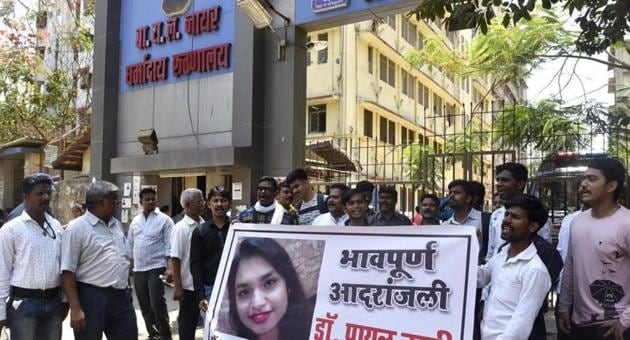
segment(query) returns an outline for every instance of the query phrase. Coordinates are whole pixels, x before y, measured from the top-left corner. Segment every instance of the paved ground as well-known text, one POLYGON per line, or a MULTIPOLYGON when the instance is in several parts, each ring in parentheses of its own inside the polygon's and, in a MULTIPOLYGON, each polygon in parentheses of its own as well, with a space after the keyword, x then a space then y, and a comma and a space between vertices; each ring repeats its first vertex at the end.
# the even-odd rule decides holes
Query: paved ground
MULTIPOLYGON (((173 333, 173 339, 178 340, 179 338, 177 334, 177 320, 178 303, 172 299, 173 289, 167 286, 166 287, 167 306, 171 323, 171 329, 173 333)), ((147 339, 148 336, 141 313, 140 309, 137 303, 134 292, 134 305, 138 323, 139 335, 139 340, 147 339)), ((62 340, 73 340, 74 338, 70 323, 68 316, 63 323, 63 331, 62 340)), ((196 339, 200 340, 203 339, 203 329, 197 328, 196 339)), ((8 339, 7 334, 0 335, 0 340, 8 339)))
MULTIPOLYGON (((173 333, 173 339, 178 340, 179 338, 177 334, 177 321, 176 323, 178 303, 172 300, 173 289, 167 286, 166 289, 167 304, 171 323, 171 329, 173 333)), ((548 312, 545 317, 548 336, 547 337, 548 340, 555 340, 557 332, 556 329, 554 316, 552 312, 548 312)), ((142 340, 147 338, 148 334, 146 330, 139 306, 137 304, 134 293, 134 305, 138 322, 139 335, 139 339, 142 340)), ((63 324, 63 333, 62 340, 73 340, 74 338, 69 322, 69 318, 66 318, 63 324)), ((196 339, 199 340, 203 339, 203 329, 197 328, 196 339)), ((0 340, 8 339, 6 334, 1 334, 0 340)))

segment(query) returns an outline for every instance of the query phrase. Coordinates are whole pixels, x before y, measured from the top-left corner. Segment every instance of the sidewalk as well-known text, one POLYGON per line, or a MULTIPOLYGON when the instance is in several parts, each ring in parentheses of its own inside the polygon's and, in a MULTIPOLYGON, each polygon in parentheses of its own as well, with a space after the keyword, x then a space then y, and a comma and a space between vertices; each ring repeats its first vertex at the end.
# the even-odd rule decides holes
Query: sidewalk
MULTIPOLYGON (((173 340, 179 340, 177 333, 177 322, 176 320, 178 312, 178 303, 172 299, 173 291, 171 287, 166 286, 165 292, 166 294, 167 306, 171 323, 171 329, 173 333, 173 340)), ((547 331, 547 340, 555 340, 557 333, 554 314, 551 311, 545 314, 545 319, 547 331)), ((143 340, 148 337, 142 316, 134 294, 134 307, 136 312, 139 334, 138 340, 143 340)), ((63 333, 62 340, 74 340, 74 338, 70 324, 69 318, 65 318, 63 325, 63 333)), ((198 327, 196 334, 196 340, 203 340, 203 330, 198 327)), ((9 339, 3 334, 0 338, 0 340, 9 339)))

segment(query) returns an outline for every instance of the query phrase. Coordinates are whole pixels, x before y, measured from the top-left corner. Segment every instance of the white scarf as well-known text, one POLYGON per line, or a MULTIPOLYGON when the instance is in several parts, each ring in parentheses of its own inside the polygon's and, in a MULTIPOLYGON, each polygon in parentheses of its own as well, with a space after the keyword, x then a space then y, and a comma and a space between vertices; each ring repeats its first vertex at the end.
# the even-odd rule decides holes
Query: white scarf
POLYGON ((284 207, 276 201, 275 200, 274 205, 279 208, 275 210, 271 220, 270 224, 277 225, 282 224, 283 218, 286 211, 284 207))
POLYGON ((276 206, 275 200, 271 205, 270 205, 266 207, 261 205, 259 201, 257 201, 254 206, 256 211, 260 213, 268 213, 274 210, 276 206))

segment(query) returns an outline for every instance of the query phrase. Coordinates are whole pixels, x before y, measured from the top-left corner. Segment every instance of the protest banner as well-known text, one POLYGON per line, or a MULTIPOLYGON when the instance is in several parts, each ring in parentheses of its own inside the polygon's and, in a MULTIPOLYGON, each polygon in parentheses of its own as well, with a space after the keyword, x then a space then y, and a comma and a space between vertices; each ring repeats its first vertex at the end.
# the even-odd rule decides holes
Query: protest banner
POLYGON ((219 340, 268 338, 272 339, 359 340, 465 340, 472 339, 476 282, 478 244, 473 227, 449 226, 335 228, 331 227, 254 225, 234 224, 229 233, 207 312, 204 333, 205 339, 219 340))

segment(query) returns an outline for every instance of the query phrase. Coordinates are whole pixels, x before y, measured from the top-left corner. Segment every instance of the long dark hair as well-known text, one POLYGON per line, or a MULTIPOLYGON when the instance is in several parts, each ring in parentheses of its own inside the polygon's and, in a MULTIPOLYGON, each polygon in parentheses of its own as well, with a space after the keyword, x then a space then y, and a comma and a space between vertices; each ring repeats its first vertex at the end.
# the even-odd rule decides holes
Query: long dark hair
POLYGON ((235 285, 236 275, 241 261, 258 256, 270 264, 278 274, 282 276, 286 283, 288 298, 288 304, 286 312, 278 324, 280 339, 307 339, 313 311, 309 306, 298 275, 288 254, 284 248, 273 239, 265 238, 247 238, 241 242, 235 255, 231 266, 228 281, 229 307, 229 315, 232 328, 236 331, 238 336, 250 339, 257 339, 257 335, 244 325, 238 315, 236 306, 235 285))

